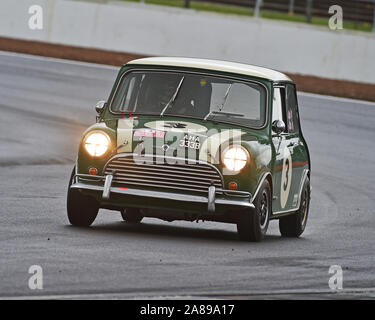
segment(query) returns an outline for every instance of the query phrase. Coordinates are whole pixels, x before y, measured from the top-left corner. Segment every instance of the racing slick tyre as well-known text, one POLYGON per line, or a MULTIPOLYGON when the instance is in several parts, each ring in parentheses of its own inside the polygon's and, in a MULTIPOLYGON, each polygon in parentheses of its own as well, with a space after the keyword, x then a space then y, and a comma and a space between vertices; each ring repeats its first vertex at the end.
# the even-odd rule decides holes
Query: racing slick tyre
POLYGON ((242 215, 237 223, 237 229, 239 236, 240 240, 245 241, 250 241, 257 242, 261 241, 264 237, 268 228, 270 214, 272 211, 271 189, 268 181, 266 179, 262 185, 256 198, 254 202, 255 209, 246 213, 242 215))
POLYGON ((126 222, 135 224, 136 223, 140 223, 143 218, 142 214, 141 214, 139 209, 135 208, 127 208, 121 210, 121 215, 124 221, 126 222))
POLYGON ((302 191, 300 208, 297 212, 293 214, 279 219, 279 229, 282 236, 287 237, 299 237, 304 231, 306 226, 308 215, 310 203, 310 182, 308 176, 304 183, 302 191))
POLYGON ((94 221, 97 216, 99 210, 99 206, 96 200, 89 196, 81 194, 78 190, 70 189, 71 184, 72 185, 75 168, 73 170, 69 183, 67 198, 67 213, 69 222, 74 226, 85 227, 90 226, 94 221))

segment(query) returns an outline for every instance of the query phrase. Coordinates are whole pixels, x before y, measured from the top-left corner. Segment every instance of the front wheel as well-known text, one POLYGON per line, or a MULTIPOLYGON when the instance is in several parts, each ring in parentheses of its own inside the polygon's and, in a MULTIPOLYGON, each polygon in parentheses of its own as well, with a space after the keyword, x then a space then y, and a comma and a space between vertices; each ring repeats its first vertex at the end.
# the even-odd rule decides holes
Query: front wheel
POLYGON ((244 213, 240 218, 237 224, 237 228, 240 240, 245 241, 252 241, 256 242, 261 241, 264 237, 268 228, 269 221, 270 215, 272 211, 271 193, 271 189, 268 181, 266 179, 262 185, 256 198, 254 201, 255 209, 251 211, 244 213))
POLYGON ((69 183, 67 198, 67 211, 68 219, 71 224, 75 226, 84 227, 90 226, 94 221, 97 216, 99 208, 97 201, 93 198, 89 196, 81 194, 78 190, 70 189, 71 184, 72 185, 75 169, 74 167, 69 183))
POLYGON ((295 213, 279 219, 279 229, 282 236, 287 237, 298 237, 304 232, 307 222, 308 215, 309 211, 310 201, 310 182, 308 176, 304 183, 303 190, 302 188, 301 202, 299 210, 295 213))
POLYGON ((121 215, 124 221, 130 223, 140 223, 143 218, 143 217, 139 209, 135 208, 127 208, 121 210, 121 215))

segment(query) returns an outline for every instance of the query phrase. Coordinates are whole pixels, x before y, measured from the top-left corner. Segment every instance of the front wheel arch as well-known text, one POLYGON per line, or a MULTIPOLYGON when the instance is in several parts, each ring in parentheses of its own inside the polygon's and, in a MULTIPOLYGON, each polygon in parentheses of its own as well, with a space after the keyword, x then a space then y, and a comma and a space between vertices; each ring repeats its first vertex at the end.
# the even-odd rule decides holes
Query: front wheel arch
POLYGON ((267 231, 269 223, 272 213, 272 192, 269 183, 267 179, 263 179, 261 185, 253 203, 254 203, 255 207, 254 209, 242 212, 237 222, 237 229, 240 240, 245 241, 261 241, 264 237, 267 231))
POLYGON ((271 203, 273 199, 274 190, 273 189, 273 181, 272 176, 270 173, 268 176, 267 174, 266 180, 267 178, 270 187, 271 193, 271 203))

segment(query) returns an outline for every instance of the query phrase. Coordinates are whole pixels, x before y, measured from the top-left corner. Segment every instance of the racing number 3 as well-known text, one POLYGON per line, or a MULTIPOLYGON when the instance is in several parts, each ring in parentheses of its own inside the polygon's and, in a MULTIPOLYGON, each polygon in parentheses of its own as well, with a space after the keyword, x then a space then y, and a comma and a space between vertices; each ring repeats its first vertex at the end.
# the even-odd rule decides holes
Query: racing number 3
POLYGON ((281 208, 283 208, 284 209, 288 200, 291 185, 292 175, 292 165, 291 167, 292 162, 291 155, 289 149, 286 147, 284 150, 283 164, 281 177, 280 200, 281 208))
POLYGON ((283 185, 284 190, 285 192, 288 186, 289 179, 288 177, 290 162, 289 164, 289 159, 286 159, 285 163, 285 167, 288 169, 286 169, 285 178, 286 179, 283 185))

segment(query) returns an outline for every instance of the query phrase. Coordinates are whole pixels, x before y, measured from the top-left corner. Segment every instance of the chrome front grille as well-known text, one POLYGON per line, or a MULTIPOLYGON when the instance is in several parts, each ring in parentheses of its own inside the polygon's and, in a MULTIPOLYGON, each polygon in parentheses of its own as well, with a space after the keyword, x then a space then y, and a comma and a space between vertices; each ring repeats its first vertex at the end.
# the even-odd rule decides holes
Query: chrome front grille
MULTIPOLYGON (((186 162, 181 160, 174 164, 170 164, 162 158, 144 158, 147 160, 142 162, 138 161, 134 161, 132 156, 122 156, 116 157, 109 161, 106 166, 104 172, 105 175, 114 173, 113 183, 124 187, 155 188, 165 191, 186 191, 195 193, 199 193, 207 195, 208 189, 211 185, 215 186, 217 195, 223 193, 222 179, 220 174, 214 166, 203 162, 187 163, 180 163, 180 161, 186 162)), ((177 158, 170 158, 175 161, 177 158)))

